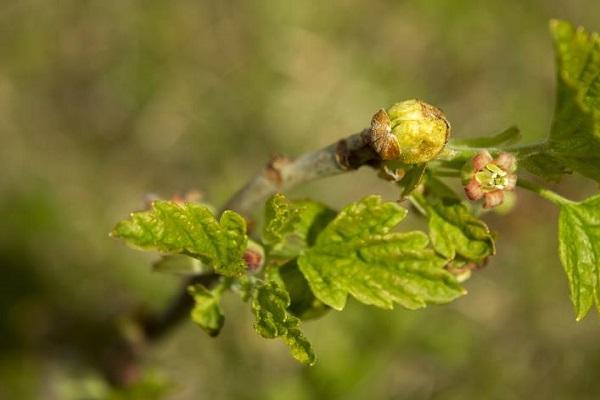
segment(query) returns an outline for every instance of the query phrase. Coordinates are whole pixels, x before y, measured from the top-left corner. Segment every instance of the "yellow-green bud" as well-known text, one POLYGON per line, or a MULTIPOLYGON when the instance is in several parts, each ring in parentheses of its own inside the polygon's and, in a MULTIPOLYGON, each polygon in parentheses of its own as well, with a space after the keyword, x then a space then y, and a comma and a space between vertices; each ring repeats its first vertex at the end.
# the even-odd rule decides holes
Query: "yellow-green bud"
POLYGON ((396 160, 406 164, 418 164, 432 160, 440 153, 446 144, 450 133, 450 125, 441 110, 424 102, 417 100, 407 100, 395 104, 387 110, 380 110, 372 117, 371 126, 366 135, 367 141, 383 160, 396 160))

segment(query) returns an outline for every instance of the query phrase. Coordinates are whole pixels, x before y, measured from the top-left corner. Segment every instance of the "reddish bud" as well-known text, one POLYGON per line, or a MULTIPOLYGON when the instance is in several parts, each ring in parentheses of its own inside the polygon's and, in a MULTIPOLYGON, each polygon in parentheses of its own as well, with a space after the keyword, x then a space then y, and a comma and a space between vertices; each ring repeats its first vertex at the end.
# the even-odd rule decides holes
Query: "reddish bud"
POLYGON ((504 197, 504 192, 501 190, 495 190, 495 191, 487 193, 484 196, 484 203, 483 207, 487 209, 492 208, 498 206, 503 203, 504 197))
POLYGON ((488 151, 483 150, 473 157, 470 164, 465 164, 463 171, 463 180, 466 196, 471 200, 477 200, 484 199, 484 208, 492 208, 502 204, 504 197, 504 191, 513 191, 517 181, 517 176, 513 173, 516 169, 516 160, 515 156, 509 153, 500 153, 495 160, 488 151))
POLYGON ((472 161, 473 169, 477 172, 482 170, 485 166, 493 161, 493 159, 491 155, 487 150, 483 150, 475 156, 473 157, 472 161))
POLYGON ((514 172, 516 168, 516 160, 515 156, 509 153, 500 153, 496 159, 493 162, 502 169, 508 173, 514 172))
POLYGON ((465 192, 466 194, 469 199, 474 201, 479 200, 484 196, 484 193, 482 188, 479 182, 473 177, 465 187, 465 192))
POLYGON ((249 272, 253 273, 260 271, 263 265, 264 261, 264 257, 261 251, 255 249, 247 248, 243 255, 243 259, 247 266, 249 272))

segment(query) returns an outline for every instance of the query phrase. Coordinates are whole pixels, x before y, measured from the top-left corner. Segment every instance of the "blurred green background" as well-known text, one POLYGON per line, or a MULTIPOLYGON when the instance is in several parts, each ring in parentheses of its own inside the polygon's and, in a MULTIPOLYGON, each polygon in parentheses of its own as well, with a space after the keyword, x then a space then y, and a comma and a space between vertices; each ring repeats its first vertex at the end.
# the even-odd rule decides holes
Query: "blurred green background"
MULTIPOLYGON (((455 138, 493 133, 517 123, 528 141, 540 140, 549 129, 553 107, 554 69, 547 20, 557 16, 600 32, 600 4, 597 0, 317 1, 306 1, 6 0, 0 2, 0 260, 0 399, 89 399, 102 397, 106 390, 89 364, 99 357, 112 318, 137 307, 159 308, 178 287, 179 279, 150 272, 149 263, 156 257, 129 249, 106 236, 114 223, 142 205, 144 194, 153 193, 166 197, 192 189, 201 189, 207 201, 219 206, 275 152, 294 156, 364 128, 375 110, 399 100, 418 97, 443 108, 452 124, 455 138)), ((398 309, 390 313, 352 303, 344 313, 330 312, 324 319, 303 324, 320 358, 315 368, 304 368, 292 359, 282 342, 263 340, 254 333, 248 306, 231 295, 226 300, 227 323, 220 337, 213 340, 189 322, 147 352, 144 363, 156 381, 169 380, 168 399, 536 399, 600 399, 600 322, 596 313, 576 324, 557 251, 555 208, 526 193, 518 192, 518 206, 510 217, 489 216, 488 221, 499 234, 498 255, 466 284, 470 293, 453 304, 414 312, 398 309)), ((300 187, 294 195, 310 194, 338 208, 371 192, 394 200, 396 191, 366 170, 300 187)), ((591 182, 573 177, 555 189, 577 199, 598 189, 591 182)))

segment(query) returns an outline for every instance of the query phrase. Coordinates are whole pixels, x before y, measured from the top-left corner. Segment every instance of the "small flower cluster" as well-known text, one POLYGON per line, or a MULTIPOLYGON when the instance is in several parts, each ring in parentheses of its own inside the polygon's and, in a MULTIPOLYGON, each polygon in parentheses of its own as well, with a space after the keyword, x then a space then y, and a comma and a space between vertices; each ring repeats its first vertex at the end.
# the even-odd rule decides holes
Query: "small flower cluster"
POLYGON ((504 200, 504 192, 514 190, 517 181, 516 170, 516 160, 515 156, 509 153, 500 153, 495 160, 488 151, 484 150, 475 156, 467 166, 463 180, 465 187, 465 193, 470 200, 484 200, 483 204, 484 208, 492 208, 500 205, 504 200))

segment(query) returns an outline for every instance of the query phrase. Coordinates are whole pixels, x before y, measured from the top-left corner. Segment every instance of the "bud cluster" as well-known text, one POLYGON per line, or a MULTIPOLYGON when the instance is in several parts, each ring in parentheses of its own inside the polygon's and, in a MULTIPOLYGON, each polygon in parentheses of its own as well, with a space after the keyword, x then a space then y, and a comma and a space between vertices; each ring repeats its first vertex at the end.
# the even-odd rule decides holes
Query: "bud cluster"
POLYGON ((494 159, 488 151, 484 150, 479 153, 469 162, 465 166, 463 173, 463 183, 465 186, 465 192, 468 198, 475 201, 483 198, 484 202, 484 208, 492 208, 500 205, 504 200, 504 192, 514 190, 517 181, 516 170, 516 160, 513 154, 507 153, 501 153, 494 159))

